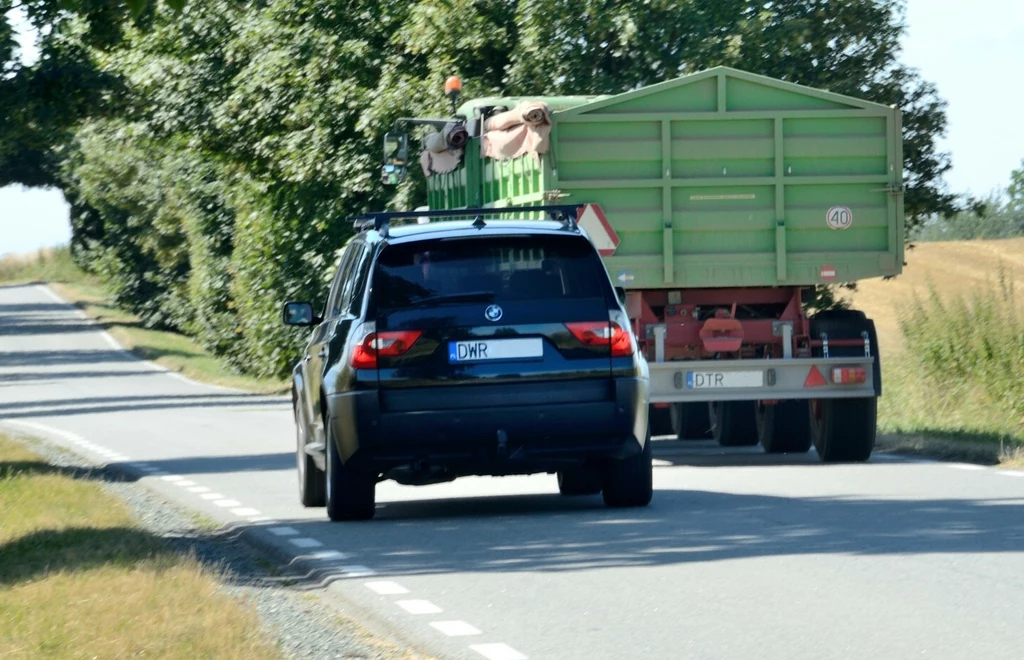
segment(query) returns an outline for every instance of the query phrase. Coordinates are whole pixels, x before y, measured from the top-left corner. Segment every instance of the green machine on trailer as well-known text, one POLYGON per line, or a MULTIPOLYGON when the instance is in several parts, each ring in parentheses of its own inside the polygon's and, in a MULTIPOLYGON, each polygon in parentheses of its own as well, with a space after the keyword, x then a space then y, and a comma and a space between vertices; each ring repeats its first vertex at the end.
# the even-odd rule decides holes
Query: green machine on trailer
MULTIPOLYGON (((610 277, 624 289, 626 307, 650 367, 654 431, 688 437, 712 436, 726 446, 761 444, 768 453, 806 451, 813 444, 825 461, 867 460, 875 441, 876 397, 882 392, 878 346, 872 321, 854 310, 831 310, 809 319, 803 304, 816 285, 899 274, 903 263, 903 226, 901 117, 898 109, 727 68, 716 68, 613 96, 477 100, 462 104, 450 120, 406 120, 464 129, 464 154, 452 170, 427 176, 429 209, 446 209, 579 203, 581 223, 601 250, 610 277), (550 137, 542 152, 507 159, 487 158, 480 149, 489 118, 528 100, 548 105, 550 137)), ((386 143, 405 145, 405 135, 389 134, 386 143)))

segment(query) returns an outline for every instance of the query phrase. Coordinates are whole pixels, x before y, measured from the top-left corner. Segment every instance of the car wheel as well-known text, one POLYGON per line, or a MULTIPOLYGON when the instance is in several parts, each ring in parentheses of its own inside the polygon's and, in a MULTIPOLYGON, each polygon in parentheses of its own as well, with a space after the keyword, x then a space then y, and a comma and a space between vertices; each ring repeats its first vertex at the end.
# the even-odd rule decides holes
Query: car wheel
POLYGON ((638 454, 629 458, 607 461, 602 477, 602 491, 605 504, 610 507, 640 507, 649 505, 653 494, 652 443, 649 430, 642 451, 638 454))
POLYGON ((755 418, 754 404, 748 401, 709 402, 709 418, 713 437, 720 446, 728 447, 749 446, 757 444, 758 440, 755 418))
POLYGON ((355 471, 342 463, 333 435, 328 426, 328 431, 326 455, 326 506, 329 519, 333 521, 358 520, 367 520, 373 517, 375 510, 375 497, 376 475, 355 471))
POLYGON ((602 483, 600 471, 588 466, 579 466, 558 471, 557 476, 559 491, 562 496, 594 495, 602 491, 602 483))
POLYGON ((769 454, 786 453, 805 453, 809 451, 812 442, 810 425, 808 421, 809 402, 805 400, 787 400, 771 405, 765 405, 760 402, 756 402, 756 422, 758 438, 764 451, 769 454))
POLYGON ((318 469, 313 459, 305 450, 307 439, 305 426, 301 418, 296 404, 295 412, 296 434, 296 458, 299 487, 300 503, 306 507, 321 507, 325 505, 325 474, 318 469))

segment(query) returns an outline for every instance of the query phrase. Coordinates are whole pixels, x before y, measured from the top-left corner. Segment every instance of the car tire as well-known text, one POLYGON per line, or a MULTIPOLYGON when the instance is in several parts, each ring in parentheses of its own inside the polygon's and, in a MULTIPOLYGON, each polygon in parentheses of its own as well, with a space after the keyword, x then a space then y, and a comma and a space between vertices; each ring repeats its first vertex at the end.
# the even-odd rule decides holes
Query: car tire
POLYGON ((641 452, 628 458, 608 461, 602 475, 602 491, 604 502, 609 507, 618 508, 647 506, 651 501, 653 493, 653 477, 652 442, 649 430, 641 452))
POLYGON ((720 446, 727 447, 754 446, 758 443, 754 403, 749 401, 717 401, 708 403, 709 417, 712 436, 720 446))
POLYGON ((756 422, 758 438, 764 452, 769 454, 790 453, 805 453, 809 451, 812 444, 811 430, 809 421, 809 402, 805 400, 787 400, 771 405, 766 405, 756 402, 756 422))
MULTIPOLYGON (((877 397, 813 400, 809 408, 809 417, 812 442, 822 462, 863 462, 870 458, 875 444, 877 419, 877 397)), ((859 339, 866 331, 870 340, 874 366, 874 383, 876 395, 881 392, 881 371, 877 335, 873 321, 857 310, 830 310, 817 315, 811 322, 811 337, 818 340, 826 332, 831 339, 859 339)), ((830 347, 830 357, 855 357, 864 356, 862 347, 830 347)), ((822 348, 814 348, 814 354, 817 358, 823 355, 822 348)))
POLYGON ((602 481, 600 471, 588 466, 578 466, 558 471, 557 477, 559 493, 564 496, 594 495, 602 491, 602 481))
POLYGON ((305 450, 307 442, 306 430, 296 403, 295 412, 296 436, 296 457, 300 502, 305 507, 323 507, 325 503, 326 478, 324 472, 317 467, 314 460, 305 450))
POLYGON ((326 457, 326 506, 329 519, 333 521, 368 520, 374 516, 375 508, 375 497, 376 475, 357 471, 343 464, 332 433, 328 430, 326 457))
POLYGON ((711 437, 711 425, 709 415, 708 405, 702 402, 693 403, 673 403, 670 409, 672 428, 672 434, 681 440, 705 439, 711 437))

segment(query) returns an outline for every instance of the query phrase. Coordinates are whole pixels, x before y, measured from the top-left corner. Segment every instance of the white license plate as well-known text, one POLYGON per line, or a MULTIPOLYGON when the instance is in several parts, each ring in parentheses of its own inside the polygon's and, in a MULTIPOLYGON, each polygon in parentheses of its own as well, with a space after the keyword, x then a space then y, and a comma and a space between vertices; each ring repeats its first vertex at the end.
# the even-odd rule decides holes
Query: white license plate
POLYGON ((449 342, 449 363, 459 362, 530 359, 543 357, 543 338, 524 338, 522 339, 495 339, 449 342))
POLYGON ((687 389, 717 389, 750 388, 761 387, 764 383, 763 371, 716 372, 712 371, 688 371, 686 378, 687 389))

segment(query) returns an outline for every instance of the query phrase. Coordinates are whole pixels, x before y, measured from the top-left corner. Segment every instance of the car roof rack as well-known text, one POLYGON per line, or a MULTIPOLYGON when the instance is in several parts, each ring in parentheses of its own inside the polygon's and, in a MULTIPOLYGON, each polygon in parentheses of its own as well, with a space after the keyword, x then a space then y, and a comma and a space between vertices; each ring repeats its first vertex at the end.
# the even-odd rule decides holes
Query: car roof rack
POLYGON ((384 236, 388 236, 388 230, 392 220, 400 220, 417 219, 422 217, 439 218, 448 218, 474 216, 473 226, 479 228, 486 227, 485 215, 505 215, 517 213, 533 213, 542 212, 547 214, 549 219, 562 222, 564 228, 573 231, 578 230, 577 219, 579 205, 545 205, 541 206, 526 206, 491 208, 476 208, 383 212, 374 212, 351 218, 355 231, 360 232, 374 230, 384 236))

